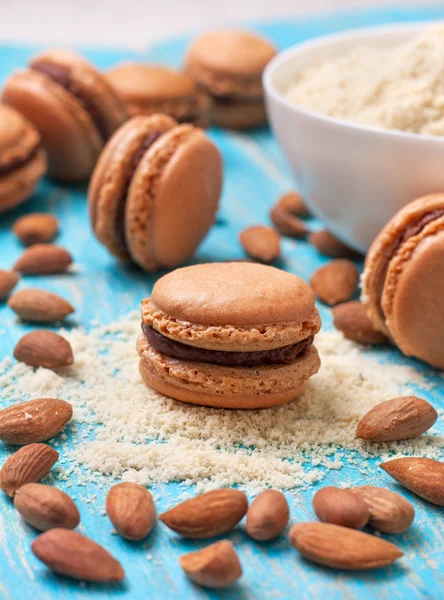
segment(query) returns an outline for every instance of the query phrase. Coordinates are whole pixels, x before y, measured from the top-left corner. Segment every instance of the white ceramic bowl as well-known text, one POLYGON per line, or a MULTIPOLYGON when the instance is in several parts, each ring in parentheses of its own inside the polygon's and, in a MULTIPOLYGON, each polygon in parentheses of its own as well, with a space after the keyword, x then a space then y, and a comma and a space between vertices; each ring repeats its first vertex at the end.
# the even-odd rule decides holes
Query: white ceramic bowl
POLYGON ((273 130, 294 171, 299 188, 312 212, 326 223, 327 228, 349 245, 360 251, 366 252, 372 240, 398 209, 419 196, 435 192, 444 192, 444 138, 406 133, 379 128, 358 125, 339 119, 327 117, 295 105, 287 100, 284 95, 290 84, 305 67, 346 52, 355 47, 372 45, 394 47, 409 40, 426 27, 426 23, 407 25, 400 25, 354 30, 309 41, 295 46, 281 53, 270 62, 264 74, 264 83, 268 113, 273 130))

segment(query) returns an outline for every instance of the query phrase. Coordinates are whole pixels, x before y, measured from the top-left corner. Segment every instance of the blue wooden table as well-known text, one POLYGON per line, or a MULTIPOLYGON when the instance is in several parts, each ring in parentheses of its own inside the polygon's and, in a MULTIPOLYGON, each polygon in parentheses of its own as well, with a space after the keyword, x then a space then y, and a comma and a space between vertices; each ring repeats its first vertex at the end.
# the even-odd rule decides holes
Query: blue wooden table
MULTIPOLYGON (((100 598, 147 599, 156 598, 305 599, 397 599, 442 598, 444 594, 443 530, 441 509, 428 505, 403 491, 415 506, 417 517, 413 528, 395 540, 407 553, 402 563, 388 569, 366 574, 341 573, 322 569, 301 560, 284 537, 268 545, 253 544, 239 529, 228 536, 236 544, 244 569, 242 582, 229 590, 217 593, 202 590, 188 582, 178 566, 178 556, 204 544, 181 540, 159 526, 144 544, 130 544, 111 534, 109 525, 99 513, 104 504, 104 491, 91 484, 85 488, 98 496, 93 507, 78 497, 82 520, 81 531, 106 546, 124 565, 127 575, 125 584, 108 586, 81 584, 50 574, 31 554, 29 547, 36 532, 22 523, 8 498, 0 496, 0 597, 7 599, 100 598)), ((156 277, 116 263, 92 237, 87 216, 85 188, 64 188, 45 181, 28 204, 0 220, 0 268, 10 268, 22 250, 10 232, 11 223, 20 215, 36 210, 51 211, 59 217, 62 225, 58 242, 72 252, 81 268, 78 274, 68 277, 27 278, 26 283, 58 292, 75 303, 77 322, 87 328, 92 318, 108 323, 139 307, 140 299, 149 294, 156 277)), ((295 185, 289 169, 268 129, 240 135, 212 129, 209 133, 225 155, 226 180, 218 222, 199 250, 197 260, 221 260, 241 258, 243 254, 237 240, 238 231, 251 224, 268 222, 268 210, 279 194, 295 185)), ((256 29, 268 36, 282 49, 307 38, 348 28, 403 21, 444 18, 444 8, 429 9, 399 9, 330 15, 322 18, 258 25, 256 29)), ((137 56, 126 51, 82 51, 100 67, 109 67, 119 60, 133 58, 179 64, 188 39, 166 41, 137 56)), ((306 279, 324 261, 306 244, 285 240, 283 244, 284 267, 306 279)), ((0 359, 10 356, 19 337, 30 328, 16 321, 6 305, 0 305, 0 359)), ((14 69, 24 65, 37 48, 0 47, 0 82, 14 69)), ((293 522, 314 519, 311 507, 312 490, 288 492, 293 522)), ((328 472, 323 484, 339 484, 346 476, 343 470, 328 472)), ((387 485, 387 477, 374 467, 371 479, 376 484, 387 485)), ((439 389, 432 394, 435 406, 444 408, 443 396, 439 389)), ((331 311, 321 307, 325 328, 331 328, 331 311)), ((168 492, 174 496, 182 493, 177 484, 168 484, 168 492)), ((0 461, 4 460, 11 450, 0 447, 0 461)), ((18 399, 5 397, 0 393, 1 406, 18 399)), ((403 361, 398 353, 393 352, 392 360, 403 361)), ((161 496, 157 509, 165 507, 161 496)), ((360 483, 367 481, 356 472, 360 483)))

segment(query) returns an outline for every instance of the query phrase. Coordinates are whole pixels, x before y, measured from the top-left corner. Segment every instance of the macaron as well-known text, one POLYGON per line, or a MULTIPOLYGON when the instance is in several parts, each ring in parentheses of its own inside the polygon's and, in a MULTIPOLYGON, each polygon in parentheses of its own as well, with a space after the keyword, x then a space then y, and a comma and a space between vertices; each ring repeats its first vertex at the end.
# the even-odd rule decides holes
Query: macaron
POLYGON ((181 123, 189 122, 200 127, 208 127, 209 97, 203 92, 197 89, 195 81, 188 75, 170 68, 161 66, 128 62, 117 66, 106 73, 107 80, 124 101, 131 116, 156 114, 163 113, 171 116, 181 123))
POLYGON ((418 199, 401 209, 374 240, 366 259, 363 278, 363 299, 369 316, 376 329, 390 337, 405 355, 415 357, 439 369, 444 369, 444 194, 435 194, 418 199))
POLYGON ((217 148, 201 130, 190 124, 179 124, 168 115, 134 116, 116 132, 105 148, 94 171, 89 188, 89 203, 92 226, 98 240, 114 255, 122 259, 130 259, 147 271, 178 266, 190 258, 207 233, 214 221, 222 185, 222 158, 217 148))
POLYGON ((142 331, 137 344, 140 361, 140 372, 146 385, 171 398, 194 404, 233 409, 254 409, 275 406, 297 398, 311 376, 318 371, 321 363, 312 338, 320 330, 321 322, 310 287, 299 277, 266 265, 251 263, 234 262, 203 264, 177 269, 158 280, 153 289, 152 296, 142 302, 142 331))
POLYGON ((77 182, 85 180, 89 177, 106 142, 118 127, 129 117, 124 103, 102 75, 88 62, 76 53, 66 50, 54 50, 42 53, 33 58, 28 69, 14 73, 6 83, 3 92, 2 100, 23 114, 39 131, 48 159, 48 172, 50 176, 61 181, 77 182))
POLYGON ((21 114, 8 106, 0 105, 0 214, 21 204, 31 196, 40 180, 46 171, 46 157, 40 143, 40 137, 37 131, 30 122, 25 119, 21 114))
POLYGON ((244 31, 224 30, 205 34, 193 41, 188 50, 185 60, 185 69, 211 97, 213 101, 210 111, 210 120, 215 124, 225 128, 244 129, 261 125, 266 122, 266 115, 262 82, 262 74, 267 64, 276 55, 276 49, 270 42, 254 33, 244 31))

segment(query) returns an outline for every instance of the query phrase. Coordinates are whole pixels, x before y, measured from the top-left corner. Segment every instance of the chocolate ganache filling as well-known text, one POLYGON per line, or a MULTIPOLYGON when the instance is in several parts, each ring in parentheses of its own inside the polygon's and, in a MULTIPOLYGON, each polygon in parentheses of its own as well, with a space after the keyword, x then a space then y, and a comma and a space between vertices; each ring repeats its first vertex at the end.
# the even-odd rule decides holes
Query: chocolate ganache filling
POLYGON ((75 97, 89 114, 101 136, 104 143, 108 140, 112 133, 109 128, 108 121, 100 109, 90 97, 89 99, 72 79, 69 70, 59 65, 43 61, 36 61, 31 67, 32 70, 42 73, 51 79, 75 97))
POLYGON ((20 168, 24 166, 32 160, 37 153, 40 147, 40 144, 36 144, 36 146, 30 150, 30 151, 26 156, 22 157, 15 157, 8 161, 0 165, 0 176, 5 176, 10 174, 15 170, 20 168))
POLYGON ((297 358, 306 352, 313 343, 313 336, 295 344, 275 349, 263 351, 254 351, 244 352, 211 350, 187 345, 173 340, 164 336, 150 326, 142 323, 142 329, 145 337, 151 346, 160 353, 175 359, 202 362, 225 366, 244 367, 254 367, 263 365, 280 364, 290 364, 297 358))

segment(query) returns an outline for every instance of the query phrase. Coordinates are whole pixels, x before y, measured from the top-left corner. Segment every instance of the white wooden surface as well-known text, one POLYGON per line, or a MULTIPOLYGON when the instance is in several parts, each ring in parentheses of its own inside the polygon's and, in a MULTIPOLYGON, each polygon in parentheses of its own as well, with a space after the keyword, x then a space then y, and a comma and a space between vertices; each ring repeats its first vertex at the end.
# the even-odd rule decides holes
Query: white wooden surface
POLYGON ((112 45, 123 47, 143 48, 153 41, 191 30, 225 25, 235 22, 268 19, 332 12, 338 9, 357 9, 365 7, 400 5, 426 5, 428 1, 420 0, 154 0, 0 0, 0 42, 32 42, 45 44, 112 45))

